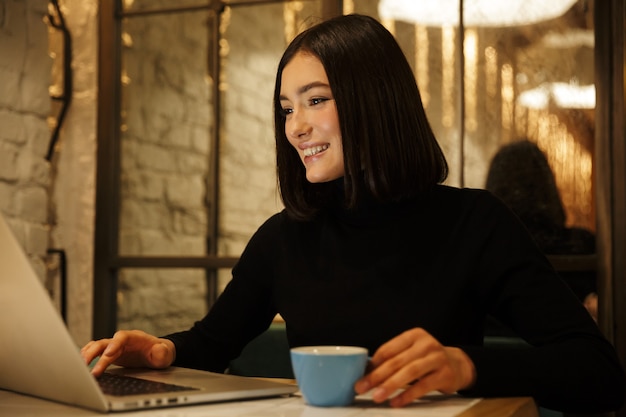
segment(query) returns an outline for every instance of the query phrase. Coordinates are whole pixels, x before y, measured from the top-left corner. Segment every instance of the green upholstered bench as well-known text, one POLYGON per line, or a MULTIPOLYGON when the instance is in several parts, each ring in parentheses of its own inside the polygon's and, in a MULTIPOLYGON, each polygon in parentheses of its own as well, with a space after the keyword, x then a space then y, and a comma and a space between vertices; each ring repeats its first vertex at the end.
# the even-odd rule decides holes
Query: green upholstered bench
POLYGON ((270 328, 253 340, 245 347, 240 356, 231 362, 229 368, 228 372, 235 375, 265 377, 288 378, 292 379, 294 378, 290 360, 289 347, 284 323, 277 322, 271 324, 270 328))

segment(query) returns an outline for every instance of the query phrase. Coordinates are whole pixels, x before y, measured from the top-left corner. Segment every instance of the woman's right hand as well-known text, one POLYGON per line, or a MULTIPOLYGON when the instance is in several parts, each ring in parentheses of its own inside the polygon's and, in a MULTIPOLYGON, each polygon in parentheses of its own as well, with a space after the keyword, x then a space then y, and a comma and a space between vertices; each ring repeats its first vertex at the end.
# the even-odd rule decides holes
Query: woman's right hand
POLYGON ((111 364, 127 367, 146 367, 159 369, 169 367, 175 359, 175 346, 171 340, 158 338, 137 329, 132 331, 117 331, 112 338, 93 341, 86 344, 81 350, 81 354, 86 363, 90 364, 96 357, 101 356, 92 369, 92 374, 99 377, 106 369, 111 364))

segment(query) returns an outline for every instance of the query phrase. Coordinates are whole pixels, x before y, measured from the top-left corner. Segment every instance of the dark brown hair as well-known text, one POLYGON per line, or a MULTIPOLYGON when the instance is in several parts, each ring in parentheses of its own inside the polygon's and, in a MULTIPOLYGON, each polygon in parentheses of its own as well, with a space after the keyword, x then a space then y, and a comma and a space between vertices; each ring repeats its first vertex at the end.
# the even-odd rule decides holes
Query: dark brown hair
POLYGON ((305 169, 296 151, 288 142, 285 132, 285 121, 279 101, 282 74, 285 67, 298 52, 307 52, 319 58, 326 72, 336 105, 342 138, 345 172, 343 183, 345 198, 342 203, 348 208, 355 208, 367 198, 382 202, 400 201, 414 196, 445 180, 448 170, 447 164, 426 117, 413 72, 395 38, 382 24, 370 17, 352 14, 331 19, 318 24, 299 34, 290 44, 284 53, 278 67, 274 96, 274 112, 278 181, 282 199, 289 214, 296 219, 310 219, 320 210, 335 202, 331 196, 336 192, 333 183, 311 183, 307 181, 305 169))

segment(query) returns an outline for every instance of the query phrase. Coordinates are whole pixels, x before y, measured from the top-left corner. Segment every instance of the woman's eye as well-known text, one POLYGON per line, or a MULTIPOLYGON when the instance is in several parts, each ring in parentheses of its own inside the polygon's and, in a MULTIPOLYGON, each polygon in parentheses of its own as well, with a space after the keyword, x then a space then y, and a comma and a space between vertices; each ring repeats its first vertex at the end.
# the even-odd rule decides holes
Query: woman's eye
POLYGON ((328 100, 327 98, 313 98, 310 100, 310 104, 312 105, 316 105, 319 104, 328 100))
POLYGON ((292 113, 293 111, 293 109, 289 108, 282 108, 280 111, 280 115, 284 117, 285 117, 292 113))

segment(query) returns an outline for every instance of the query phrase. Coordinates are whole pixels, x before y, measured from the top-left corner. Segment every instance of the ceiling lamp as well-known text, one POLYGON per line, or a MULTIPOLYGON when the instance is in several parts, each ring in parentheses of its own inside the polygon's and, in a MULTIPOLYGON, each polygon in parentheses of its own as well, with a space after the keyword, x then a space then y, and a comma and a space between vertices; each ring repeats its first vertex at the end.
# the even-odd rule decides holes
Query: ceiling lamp
MULTIPOLYGON (((566 13, 578 0, 463 0, 463 22, 465 27, 478 26, 491 26, 495 27, 527 25, 559 17, 566 13)), ((459 18, 460 0, 379 0, 379 14, 382 19, 389 19, 430 26, 459 25, 459 18)))

